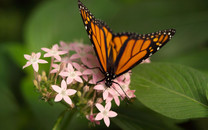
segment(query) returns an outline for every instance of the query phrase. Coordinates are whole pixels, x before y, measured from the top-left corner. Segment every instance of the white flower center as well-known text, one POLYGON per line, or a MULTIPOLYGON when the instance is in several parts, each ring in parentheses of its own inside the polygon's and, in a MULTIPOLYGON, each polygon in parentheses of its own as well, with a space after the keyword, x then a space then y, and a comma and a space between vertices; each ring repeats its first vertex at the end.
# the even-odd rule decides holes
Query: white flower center
POLYGON ((105 110, 102 112, 103 116, 108 116, 108 112, 109 111, 105 110))
POLYGON ((76 73, 74 72, 69 72, 70 77, 75 78, 76 77, 76 73))
POLYGON ((35 57, 32 57, 30 60, 31 63, 35 63, 39 60, 35 57))
POLYGON ((64 90, 62 90, 61 93, 62 96, 66 96, 66 91, 64 90))
POLYGON ((51 50, 50 53, 54 55, 58 54, 57 53, 57 51, 55 50, 51 50))

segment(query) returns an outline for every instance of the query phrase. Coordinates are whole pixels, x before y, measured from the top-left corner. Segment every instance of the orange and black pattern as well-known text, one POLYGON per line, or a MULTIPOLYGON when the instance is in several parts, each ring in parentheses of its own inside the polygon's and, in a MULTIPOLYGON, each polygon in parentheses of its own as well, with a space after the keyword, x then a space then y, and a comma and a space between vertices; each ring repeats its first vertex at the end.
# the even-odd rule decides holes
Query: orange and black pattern
POLYGON ((82 19, 85 27, 88 33, 88 35, 93 45, 98 59, 102 68, 103 73, 113 73, 115 77, 119 76, 125 73, 131 69, 135 66, 143 61, 149 57, 157 51, 162 47, 172 38, 175 33, 175 30, 173 29, 166 30, 148 34, 141 35, 134 33, 124 33, 114 34, 107 25, 105 25, 102 21, 95 19, 95 18, 85 6, 78 0, 78 4, 82 19))

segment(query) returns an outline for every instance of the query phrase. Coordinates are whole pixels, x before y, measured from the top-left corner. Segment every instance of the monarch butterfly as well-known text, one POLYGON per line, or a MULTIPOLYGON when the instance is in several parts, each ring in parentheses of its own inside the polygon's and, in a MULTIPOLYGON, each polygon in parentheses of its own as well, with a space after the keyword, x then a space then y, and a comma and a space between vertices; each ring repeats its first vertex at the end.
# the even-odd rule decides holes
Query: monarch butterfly
POLYGON ((85 28, 92 43, 97 57, 101 66, 100 71, 104 74, 105 78, 97 82, 105 81, 105 86, 110 87, 114 83, 114 79, 127 72, 134 67, 149 57, 156 52, 168 42, 172 38, 175 33, 174 29, 165 30, 147 34, 142 34, 144 35, 133 33, 113 33, 107 25, 101 21, 96 19, 84 5, 78 0, 78 5, 79 9, 85 28))

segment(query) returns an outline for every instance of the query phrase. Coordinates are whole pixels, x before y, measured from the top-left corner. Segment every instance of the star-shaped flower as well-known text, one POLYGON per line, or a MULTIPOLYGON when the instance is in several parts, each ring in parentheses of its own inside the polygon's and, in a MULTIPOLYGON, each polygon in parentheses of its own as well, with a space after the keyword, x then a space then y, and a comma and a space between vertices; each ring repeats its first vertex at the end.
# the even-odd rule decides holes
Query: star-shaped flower
POLYGON ((66 77, 67 77, 67 84, 69 84, 73 82, 74 80, 80 82, 81 83, 84 81, 79 77, 83 74, 79 71, 74 71, 74 70, 73 66, 69 63, 68 63, 67 67, 64 72, 63 70, 59 75, 66 77))
POLYGON ((44 54, 44 57, 55 57, 58 61, 62 61, 61 60, 60 54, 61 55, 68 53, 69 52, 63 51, 59 51, 59 47, 57 44, 53 45, 52 49, 44 48, 40 48, 44 51, 48 53, 44 54))
POLYGON ((96 106, 97 108, 100 112, 96 115, 95 120, 100 120, 104 119, 104 121, 107 127, 109 127, 110 123, 110 121, 109 117, 116 117, 117 115, 117 113, 113 111, 110 111, 111 107, 111 102, 108 102, 105 107, 105 109, 101 104, 97 103, 96 106))
POLYGON ((49 63, 47 61, 40 59, 39 59, 41 55, 41 53, 40 52, 36 54, 35 54, 33 51, 31 55, 24 54, 26 55, 24 55, 25 59, 27 59, 28 60, 26 64, 26 65, 23 66, 23 69, 31 65, 31 63, 33 67, 36 72, 38 72, 39 67, 38 63, 49 63))
POLYGON ((57 102, 61 101, 63 98, 65 102, 71 105, 72 103, 72 102, 69 96, 74 95, 77 91, 73 89, 67 89, 67 85, 65 81, 66 80, 62 80, 61 85, 61 87, 60 87, 56 85, 52 85, 53 90, 57 92, 58 94, 56 96, 54 101, 57 102))

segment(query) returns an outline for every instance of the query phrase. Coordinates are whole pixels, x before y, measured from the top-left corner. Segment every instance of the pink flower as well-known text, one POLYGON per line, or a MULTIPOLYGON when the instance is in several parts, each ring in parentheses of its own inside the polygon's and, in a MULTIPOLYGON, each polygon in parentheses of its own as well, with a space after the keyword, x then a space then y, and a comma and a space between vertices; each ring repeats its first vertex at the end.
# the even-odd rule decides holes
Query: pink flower
POLYGON ((60 41, 60 49, 63 51, 69 52, 71 49, 70 44, 68 44, 62 41, 60 41))
POLYGON ((75 48, 76 53, 72 55, 70 59, 74 60, 75 59, 79 59, 80 57, 81 60, 86 57, 88 57, 88 56, 92 50, 92 47, 90 46, 86 46, 83 48, 77 48, 79 47, 75 48))
POLYGON ((137 96, 134 94, 136 90, 128 90, 126 93, 129 98, 133 98, 137 96))
POLYGON ((88 76, 86 75, 90 75, 91 70, 87 69, 86 67, 82 66, 75 62, 72 63, 72 64, 74 67, 75 68, 82 73, 82 76, 85 81, 88 81, 88 76))
POLYGON ((47 61, 40 59, 39 59, 41 55, 41 53, 40 52, 36 54, 33 52, 32 52, 31 56, 26 54, 24 55, 25 59, 27 59, 28 60, 26 64, 26 65, 23 66, 23 69, 31 65, 32 63, 33 68, 37 73, 39 68, 38 62, 39 63, 49 63, 47 61))
POLYGON ((74 71, 74 69, 70 63, 68 63, 67 68, 66 67, 65 71, 61 72, 59 75, 66 77, 67 77, 67 84, 69 84, 73 82, 74 80, 79 82, 82 83, 83 82, 81 78, 79 77, 83 74, 79 71, 74 71))
POLYGON ((61 101, 63 98, 65 102, 71 105, 72 103, 72 102, 69 96, 74 95, 77 91, 73 89, 67 89, 67 85, 65 81, 66 80, 62 80, 61 85, 61 87, 60 87, 56 85, 52 85, 53 90, 57 92, 58 94, 56 96, 54 101, 57 102, 61 101))
POLYGON ((96 105, 97 109, 101 112, 97 114, 95 118, 95 120, 100 120, 104 119, 104 122, 108 128, 110 124, 110 120, 109 117, 112 117, 110 118, 118 116, 117 115, 117 113, 113 111, 110 111, 111 107, 111 102, 108 102, 105 107, 105 109, 101 104, 97 103, 96 105))
POLYGON ((90 115, 86 115, 86 118, 92 122, 93 122, 98 125, 100 125, 100 121, 96 121, 94 117, 96 115, 94 114, 90 115))
POLYGON ((104 92, 103 93, 103 100, 106 100, 109 96, 110 95, 114 95, 115 94, 115 90, 112 89, 114 88, 112 88, 114 84, 110 87, 106 87, 104 83, 103 82, 99 84, 94 86, 94 89, 100 91, 104 92))
POLYGON ((142 62, 141 63, 141 64, 146 63, 150 63, 151 62, 150 58, 148 58, 142 62))
POLYGON ((68 53, 69 52, 63 51, 57 51, 59 50, 59 46, 56 44, 54 45, 53 45, 52 49, 44 48, 40 48, 44 51, 48 53, 44 54, 44 57, 55 57, 58 61, 62 61, 61 60, 60 54, 61 55, 68 53))
POLYGON ((51 70, 50 73, 55 73, 59 72, 61 68, 61 64, 52 64, 52 67, 55 68, 51 70))

